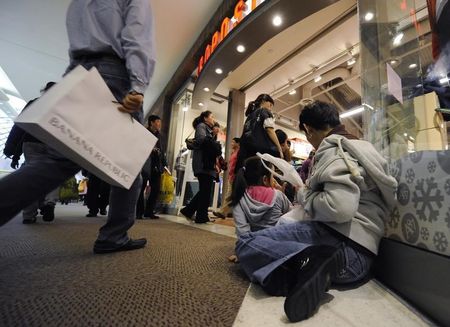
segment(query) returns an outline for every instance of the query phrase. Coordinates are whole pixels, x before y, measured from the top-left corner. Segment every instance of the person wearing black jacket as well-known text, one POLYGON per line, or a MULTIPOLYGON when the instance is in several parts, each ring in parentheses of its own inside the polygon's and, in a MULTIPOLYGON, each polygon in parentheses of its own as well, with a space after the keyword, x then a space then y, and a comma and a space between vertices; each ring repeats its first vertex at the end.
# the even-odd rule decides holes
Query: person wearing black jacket
MULTIPOLYGON (((40 160, 47 151, 47 146, 43 143, 16 125, 14 124, 8 136, 4 149, 5 156, 12 159, 11 168, 16 169, 19 167, 19 161, 22 154, 24 154, 26 166, 40 160)), ((34 202, 30 205, 23 209, 22 215, 24 224, 31 224, 36 222, 36 218, 39 209, 44 221, 54 221, 54 210, 56 202, 58 198, 58 188, 57 188, 46 195, 42 200, 34 202)), ((45 92, 53 86, 56 82, 48 82, 41 93, 45 92)), ((38 98, 30 100, 23 109, 24 111, 38 98)))
POLYGON ((215 122, 211 111, 203 111, 193 122, 193 127, 195 130, 195 136, 192 165, 194 176, 196 176, 199 182, 199 190, 187 206, 179 211, 188 219, 192 219, 196 212, 195 223, 205 223, 210 222, 208 215, 208 209, 213 183, 217 173, 215 167, 217 157, 221 155, 221 148, 220 143, 215 140, 212 132, 212 128, 215 122))
POLYGON ((167 165, 165 153, 161 140, 161 118, 156 115, 150 115, 148 119, 148 130, 158 139, 147 161, 144 165, 142 172, 143 182, 137 205, 136 214, 137 219, 147 218, 154 219, 160 219, 155 213, 155 209, 160 190, 161 175, 167 165), (144 191, 148 180, 150 187, 150 192, 144 206, 144 191))

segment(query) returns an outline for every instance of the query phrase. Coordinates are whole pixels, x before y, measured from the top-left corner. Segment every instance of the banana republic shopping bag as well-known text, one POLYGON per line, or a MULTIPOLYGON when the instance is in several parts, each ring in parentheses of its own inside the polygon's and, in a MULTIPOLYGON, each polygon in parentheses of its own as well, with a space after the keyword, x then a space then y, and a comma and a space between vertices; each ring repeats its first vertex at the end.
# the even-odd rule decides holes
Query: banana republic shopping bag
POLYGON ((119 186, 129 189, 142 168, 157 140, 151 133, 129 115, 118 111, 115 99, 97 70, 93 68, 88 71, 79 65, 64 77, 60 83, 56 84, 26 110, 18 116, 15 122, 22 128, 35 137, 59 151, 60 153, 110 184, 119 186))

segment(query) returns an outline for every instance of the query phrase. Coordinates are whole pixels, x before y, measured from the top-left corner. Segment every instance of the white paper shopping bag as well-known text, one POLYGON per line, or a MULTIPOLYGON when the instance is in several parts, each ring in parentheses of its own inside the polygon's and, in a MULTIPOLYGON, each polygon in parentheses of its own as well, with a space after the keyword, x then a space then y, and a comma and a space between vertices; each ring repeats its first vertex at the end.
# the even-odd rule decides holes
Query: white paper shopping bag
POLYGON ((35 137, 54 148, 68 158, 110 184, 120 186, 129 189, 147 159, 157 140, 151 133, 129 115, 118 111, 114 97, 96 69, 92 68, 88 71, 82 67, 78 66, 44 94, 41 98, 31 104, 15 121, 19 126, 35 137))

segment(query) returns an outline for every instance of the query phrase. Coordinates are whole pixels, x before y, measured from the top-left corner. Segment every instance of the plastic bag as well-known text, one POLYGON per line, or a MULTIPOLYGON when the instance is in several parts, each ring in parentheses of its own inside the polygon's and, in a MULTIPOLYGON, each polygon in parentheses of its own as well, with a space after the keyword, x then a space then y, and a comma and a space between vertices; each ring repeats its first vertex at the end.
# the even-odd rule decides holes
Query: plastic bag
POLYGON ((159 201, 164 204, 170 204, 173 200, 175 188, 172 176, 166 171, 165 170, 161 177, 161 185, 159 197, 159 201))

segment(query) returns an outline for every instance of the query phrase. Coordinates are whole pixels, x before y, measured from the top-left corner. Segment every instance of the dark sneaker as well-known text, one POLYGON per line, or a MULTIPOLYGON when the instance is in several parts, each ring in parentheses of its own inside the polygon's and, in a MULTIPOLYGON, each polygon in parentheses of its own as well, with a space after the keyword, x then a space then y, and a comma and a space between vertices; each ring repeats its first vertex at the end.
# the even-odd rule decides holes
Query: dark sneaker
POLYGON ((150 219, 159 219, 160 217, 156 215, 153 215, 148 218, 150 219))
POLYGON ((42 215, 42 219, 47 222, 53 221, 55 217, 54 213, 54 209, 55 209, 54 205, 46 204, 48 205, 44 205, 40 210, 40 211, 42 215))
POLYGON ((211 222, 209 223, 213 223, 216 221, 213 219, 208 218, 204 219, 197 219, 196 217, 195 222, 197 224, 202 224, 207 223, 211 222))
POLYGON ((320 301, 331 285, 331 280, 345 267, 345 259, 342 247, 338 248, 327 246, 312 246, 306 250, 305 257, 303 264, 298 273, 298 279, 296 284, 293 289, 289 292, 284 304, 284 310, 290 322, 297 322, 311 317, 316 311, 320 305, 320 301))
POLYGON ((22 224, 32 224, 36 223, 36 217, 32 217, 34 218, 24 218, 22 222, 24 223, 22 224))
POLYGON ((192 216, 194 215, 192 213, 191 215, 188 211, 187 213, 186 207, 185 207, 181 209, 180 212, 183 216, 189 220, 193 220, 192 216))
POLYGON ((101 254, 117 252, 124 251, 129 251, 142 248, 147 244, 147 240, 145 238, 137 239, 134 240, 130 238, 127 243, 118 246, 117 244, 105 241, 96 241, 94 245, 93 252, 96 254, 101 254))
POLYGON ((88 217, 97 217, 97 214, 95 213, 90 212, 85 216, 88 217))
POLYGON ((107 215, 107 210, 105 209, 101 210, 100 211, 99 213, 101 213, 99 214, 104 216, 107 215))
POLYGON ((223 219, 227 218, 226 217, 225 215, 220 212, 216 211, 213 211, 212 214, 217 217, 223 219))

